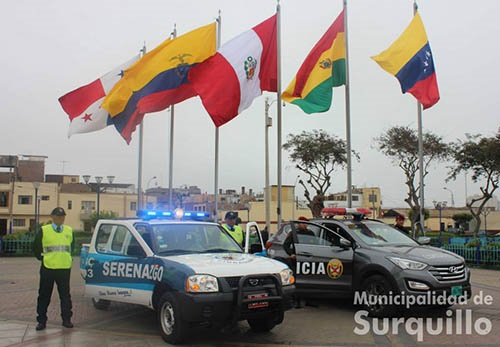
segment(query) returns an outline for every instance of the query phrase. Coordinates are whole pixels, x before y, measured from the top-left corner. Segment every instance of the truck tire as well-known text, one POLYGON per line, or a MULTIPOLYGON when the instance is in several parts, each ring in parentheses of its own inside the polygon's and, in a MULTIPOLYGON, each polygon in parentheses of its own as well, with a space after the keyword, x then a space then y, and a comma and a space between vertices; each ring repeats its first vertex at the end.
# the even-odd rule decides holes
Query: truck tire
POLYGON ((177 344, 182 342, 186 334, 188 324, 181 319, 181 311, 172 294, 167 292, 161 296, 157 312, 158 321, 161 334, 164 341, 171 344, 177 344))
POLYGON ((105 310, 108 308, 109 308, 111 302, 109 300, 105 300, 96 298, 92 298, 92 302, 94 307, 99 310, 105 310))
POLYGON ((258 332, 268 332, 273 329, 276 325, 282 322, 283 318, 283 313, 279 314, 273 314, 262 318, 248 319, 247 321, 253 331, 258 332))
POLYGON ((384 276, 380 275, 372 275, 362 282, 361 290, 367 294, 366 298, 368 302, 365 302, 363 305, 365 309, 369 312, 369 316, 374 317, 389 317, 395 314, 397 311, 396 307, 384 301, 384 300, 388 301, 389 299, 390 292, 394 293, 390 284, 388 280, 384 276), (381 299, 381 300, 374 304, 370 303, 369 296, 374 295, 381 299))

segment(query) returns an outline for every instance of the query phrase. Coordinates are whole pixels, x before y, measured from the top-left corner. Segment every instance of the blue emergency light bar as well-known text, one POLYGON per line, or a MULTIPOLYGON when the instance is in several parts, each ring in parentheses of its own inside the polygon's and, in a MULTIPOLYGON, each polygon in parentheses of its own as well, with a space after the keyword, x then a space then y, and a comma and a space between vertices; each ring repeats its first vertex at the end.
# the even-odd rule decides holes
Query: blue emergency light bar
POLYGON ((184 211, 181 209, 176 209, 175 211, 165 210, 141 210, 137 211, 137 216, 143 219, 161 219, 194 220, 206 220, 210 218, 210 214, 206 212, 188 211, 184 211))

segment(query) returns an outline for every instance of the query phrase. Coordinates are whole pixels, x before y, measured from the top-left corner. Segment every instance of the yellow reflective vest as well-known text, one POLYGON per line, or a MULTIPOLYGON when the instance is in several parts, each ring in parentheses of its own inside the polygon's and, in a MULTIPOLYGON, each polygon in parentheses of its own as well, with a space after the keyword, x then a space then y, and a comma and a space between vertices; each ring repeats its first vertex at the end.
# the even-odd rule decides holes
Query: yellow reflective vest
POLYGON ((244 237, 242 228, 240 226, 236 225, 233 226, 234 230, 235 231, 230 230, 230 228, 227 224, 223 224, 222 226, 225 230, 229 231, 228 232, 233 238, 236 241, 241 245, 243 244, 244 237))
POLYGON ((58 232, 54 230, 52 225, 50 224, 42 227, 42 234, 43 264, 46 268, 53 269, 70 269, 72 265, 71 246, 73 239, 73 231, 71 227, 64 225, 62 231, 58 232))

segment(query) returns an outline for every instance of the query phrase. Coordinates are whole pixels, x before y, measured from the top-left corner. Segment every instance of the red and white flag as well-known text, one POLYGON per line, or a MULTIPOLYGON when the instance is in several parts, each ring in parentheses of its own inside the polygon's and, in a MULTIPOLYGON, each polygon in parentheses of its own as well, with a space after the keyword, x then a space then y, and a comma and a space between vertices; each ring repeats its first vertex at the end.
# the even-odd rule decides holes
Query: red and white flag
POLYGON ((276 21, 277 15, 273 16, 249 30, 232 39, 222 46, 214 56, 191 68, 188 77, 193 87, 201 98, 203 104, 217 128, 228 122, 250 106, 255 98, 264 91, 277 92, 277 25, 276 21))
POLYGON ((130 60, 123 64, 91 83, 76 89, 59 98, 59 101, 63 109, 68 115, 70 120, 70 124, 68 132, 68 137, 74 134, 81 133, 86 133, 100 130, 112 124, 106 110, 100 107, 105 96, 120 79, 123 75, 123 71, 137 61, 141 55, 137 55, 130 60))

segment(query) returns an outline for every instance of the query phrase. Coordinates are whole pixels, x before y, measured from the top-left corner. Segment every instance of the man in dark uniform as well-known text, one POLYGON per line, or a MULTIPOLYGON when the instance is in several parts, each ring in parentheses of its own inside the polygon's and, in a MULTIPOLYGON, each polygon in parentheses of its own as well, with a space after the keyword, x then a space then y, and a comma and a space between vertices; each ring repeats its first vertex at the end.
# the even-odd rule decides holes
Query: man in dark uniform
POLYGON ((404 226, 405 218, 403 215, 399 214, 398 214, 395 219, 395 223, 394 228, 395 228, 407 235, 409 235, 409 229, 404 226))
POLYGON ((74 242, 72 228, 66 225, 63 225, 66 214, 62 207, 55 207, 51 213, 52 223, 43 226, 35 237, 33 244, 33 251, 37 259, 41 261, 39 289, 37 304, 37 323, 36 330, 43 330, 46 328, 47 316, 47 311, 51 298, 55 281, 59 295, 61 309, 62 325, 67 328, 74 328, 71 321, 72 313, 72 305, 70 293, 70 272, 72 264, 71 252, 74 242))
MULTIPOLYGON (((292 259, 295 259, 295 247, 294 242, 292 237, 292 233, 289 233, 283 244, 284 249, 287 254, 291 256, 292 259)), ((314 238, 315 235, 313 231, 309 229, 306 223, 301 223, 299 222, 297 225, 297 237, 301 237, 298 235, 304 235, 313 236, 314 238)), ((299 221, 307 221, 309 220, 305 217, 302 216, 298 218, 299 221)))

